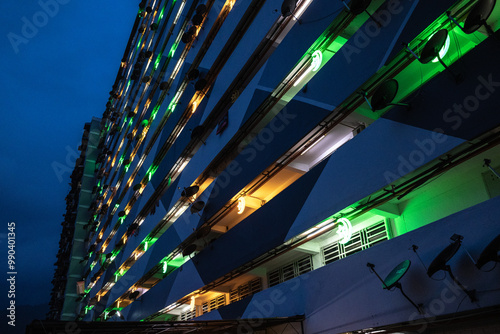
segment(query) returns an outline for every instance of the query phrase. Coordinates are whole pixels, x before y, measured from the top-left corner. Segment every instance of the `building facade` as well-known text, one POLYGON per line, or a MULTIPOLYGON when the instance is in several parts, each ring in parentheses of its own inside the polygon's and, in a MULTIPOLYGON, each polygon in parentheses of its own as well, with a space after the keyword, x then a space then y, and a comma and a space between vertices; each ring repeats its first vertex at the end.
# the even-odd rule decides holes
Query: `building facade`
POLYGON ((274 0, 143 0, 101 120, 94 119, 85 130, 93 136, 76 169, 82 172, 80 186, 72 190, 72 227, 66 242, 73 245, 60 256, 67 265, 56 274, 65 278, 55 288, 50 319, 70 321, 206 321, 243 319, 236 329, 244 334, 260 327, 265 319, 304 316, 302 326, 292 330, 310 333, 433 331, 440 319, 455 320, 462 328, 499 328, 498 322, 485 321, 484 314, 499 315, 500 297, 499 245, 500 181, 500 67, 498 63, 500 6, 493 1, 403 0, 376 1, 274 0))

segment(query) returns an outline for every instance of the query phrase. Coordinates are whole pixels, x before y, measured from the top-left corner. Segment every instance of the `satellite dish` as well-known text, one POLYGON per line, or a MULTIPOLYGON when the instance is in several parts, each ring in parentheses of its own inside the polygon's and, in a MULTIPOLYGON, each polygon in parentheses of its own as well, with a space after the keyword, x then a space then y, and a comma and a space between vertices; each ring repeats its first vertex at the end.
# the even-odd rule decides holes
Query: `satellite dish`
POLYGON ((198 69, 194 69, 190 71, 189 71, 187 75, 187 76, 190 81, 194 80, 198 78, 200 74, 200 71, 198 69))
POLYGON ((195 244, 189 244, 182 252, 183 257, 191 255, 197 249, 197 245, 195 244))
POLYGON ((134 300, 139 296, 140 292, 139 291, 135 291, 131 293, 130 293, 128 297, 130 300, 134 300))
POLYGON ((420 57, 416 55, 414 51, 408 46, 405 47, 412 53, 414 57, 418 59, 422 64, 426 64, 430 62, 435 62, 439 61, 443 66, 453 77, 457 84, 463 80, 463 76, 460 74, 455 74, 444 62, 442 58, 448 49, 449 45, 449 37, 447 29, 441 29, 431 36, 427 42, 422 50, 420 57))
POLYGON ((292 15, 296 8, 296 0, 284 0, 281 7, 281 12, 283 17, 287 17, 291 15, 292 15))
POLYGON ((438 271, 442 270, 446 270, 447 263, 457 252, 461 245, 461 241, 459 238, 449 245, 437 255, 428 268, 427 273, 430 278, 438 271))
POLYGON ((469 298, 472 302, 476 302, 475 294, 475 290, 467 290, 456 278, 453 274, 450 266, 446 264, 457 252, 461 245, 462 236, 455 234, 450 238, 454 241, 440 252, 436 257, 431 263, 427 271, 428 276, 431 277, 438 271, 443 270, 449 273, 450 276, 455 283, 469 298))
POLYGON ((371 101, 371 106, 373 111, 380 110, 386 108, 393 101, 397 94, 398 90, 398 82, 394 79, 389 79, 381 84, 374 92, 371 101))
POLYGON ((203 23, 203 18, 204 18, 202 14, 198 13, 196 14, 192 17, 192 21, 193 25, 197 26, 201 25, 202 21, 203 23))
POLYGON ((200 91, 204 89, 207 84, 207 80, 203 78, 201 78, 195 83, 195 87, 194 85, 196 91, 200 91))
POLYGON ((374 92, 371 101, 372 102, 368 101, 365 90, 358 93, 362 95, 372 111, 376 111, 381 110, 391 105, 398 105, 407 107, 409 109, 411 105, 403 103, 392 103, 397 94, 399 83, 394 79, 390 79, 383 82, 374 92))
POLYGON ((205 202, 203 201, 196 201, 196 202, 192 204, 190 209, 191 213, 192 214, 197 213, 202 210, 205 206, 205 202))
POLYGON ((196 30, 197 29, 193 26, 192 26, 184 33, 181 39, 182 41, 183 42, 187 44, 191 42, 194 38, 196 30))
POLYGON ((396 286, 401 278, 405 275, 409 268, 411 264, 410 260, 405 260, 395 267, 387 276, 383 282, 384 284, 384 289, 390 290, 391 289, 396 286))
POLYGON ((194 195, 199 191, 199 187, 195 185, 196 186, 191 186, 186 188, 182 191, 181 196, 186 197, 190 197, 194 195))
POLYGON ((489 33, 494 31, 486 24, 486 22, 490 16, 495 6, 496 2, 495 0, 479 0, 471 10, 468 15, 465 21, 463 30, 466 34, 470 34, 476 31, 483 25, 485 26, 489 33))
POLYGON ((191 139, 199 138, 203 134, 205 129, 204 126, 201 125, 194 128, 191 133, 191 139))
POLYGON ((419 61, 423 64, 429 63, 431 61, 436 58, 441 59, 439 53, 446 43, 448 36, 448 32, 446 29, 442 29, 437 32, 428 40, 423 49, 420 56, 419 61))
POLYGON ((211 227, 209 226, 204 226, 196 231, 196 238, 199 239, 206 237, 211 231, 211 227))
POLYGON ((131 78, 132 80, 136 80, 140 77, 141 71, 140 69, 134 69, 133 74, 132 72, 131 78))
POLYGON ((371 2, 371 0, 354 0, 350 2, 349 8, 350 12, 354 15, 358 15, 366 11, 371 2))
POLYGON ((487 263, 491 261, 498 262, 500 262, 500 235, 499 235, 491 241, 485 248, 481 253, 479 258, 476 264, 476 266, 480 269, 487 263))
POLYGON ((190 43, 193 39, 194 38, 194 34, 190 34, 189 32, 186 32, 182 35, 181 40, 182 42, 186 44, 190 43))
POLYGON ((375 270, 375 265, 367 262, 367 266, 371 269, 369 270, 376 275, 383 285, 383 289, 391 290, 393 288, 399 289, 403 296, 417 309, 420 314, 424 314, 421 303, 418 305, 409 298, 403 290, 402 285, 399 281, 405 275, 409 268, 411 263, 409 260, 405 260, 396 266, 387 276, 383 281, 375 270))

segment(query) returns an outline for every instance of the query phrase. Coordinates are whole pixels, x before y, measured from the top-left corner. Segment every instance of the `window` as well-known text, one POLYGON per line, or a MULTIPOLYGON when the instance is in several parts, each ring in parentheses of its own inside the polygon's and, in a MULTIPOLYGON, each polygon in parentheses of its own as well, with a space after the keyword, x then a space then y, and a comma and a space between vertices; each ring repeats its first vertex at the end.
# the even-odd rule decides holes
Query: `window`
POLYGON ((187 311, 180 314, 180 321, 186 321, 192 319, 196 317, 196 309, 195 309, 191 311, 187 311))
POLYGON ((387 229, 384 220, 371 226, 352 234, 351 240, 346 244, 341 244, 337 242, 324 247, 321 249, 323 262, 325 265, 333 262, 370 247, 378 243, 388 239, 387 229))
POLYGON ((222 294, 217 297, 203 303, 202 306, 202 312, 203 314, 207 313, 224 306, 226 305, 226 299, 224 294, 222 294))
POLYGON ((269 288, 271 287, 313 270, 312 260, 312 256, 309 255, 296 261, 281 267, 272 271, 268 275, 269 288))
POLYGON ((259 277, 245 283, 230 291, 230 303, 232 303, 240 300, 246 297, 254 294, 262 290, 262 281, 260 277, 259 277))

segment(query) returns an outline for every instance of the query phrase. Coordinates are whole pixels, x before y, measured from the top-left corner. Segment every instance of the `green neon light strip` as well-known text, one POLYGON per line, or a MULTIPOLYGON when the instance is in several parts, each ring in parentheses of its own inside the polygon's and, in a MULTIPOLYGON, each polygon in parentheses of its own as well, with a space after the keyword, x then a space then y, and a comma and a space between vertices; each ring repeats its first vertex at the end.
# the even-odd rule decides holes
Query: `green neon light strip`
POLYGON ((179 43, 177 40, 172 46, 169 52, 168 56, 169 58, 173 58, 174 55, 177 48, 179 44, 179 43))
POLYGON ((139 40, 139 41, 137 45, 136 52, 139 50, 142 40, 142 35, 140 39, 139 40))
MULTIPOLYGON (((158 18, 157 23, 158 23, 163 19, 164 13, 166 7, 168 2, 166 2, 161 11, 158 18)), ((173 0, 172 5, 171 4, 172 8, 175 4, 177 0, 173 0)))
POLYGON ((156 70, 157 69, 159 65, 161 60, 162 54, 160 53, 157 58, 154 64, 154 70, 156 70))
POLYGON ((153 110, 151 114, 151 115, 150 119, 153 120, 155 119, 158 112, 160 108, 160 105, 156 105, 153 110))

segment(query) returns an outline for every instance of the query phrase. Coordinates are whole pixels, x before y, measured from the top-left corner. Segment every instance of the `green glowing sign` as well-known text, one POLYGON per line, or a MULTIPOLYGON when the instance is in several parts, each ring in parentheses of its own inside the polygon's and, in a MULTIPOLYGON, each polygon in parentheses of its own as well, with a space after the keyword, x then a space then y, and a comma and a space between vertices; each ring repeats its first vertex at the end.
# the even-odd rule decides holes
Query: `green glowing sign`
POLYGON ((317 50, 313 53, 312 58, 311 69, 313 72, 317 71, 320 67, 322 63, 322 52, 318 50, 317 50))
POLYGON ((338 243, 345 244, 350 241, 350 240, 352 236, 352 227, 351 223, 348 219, 344 218, 341 218, 337 220, 338 228, 337 233, 341 238, 340 242, 338 243))

